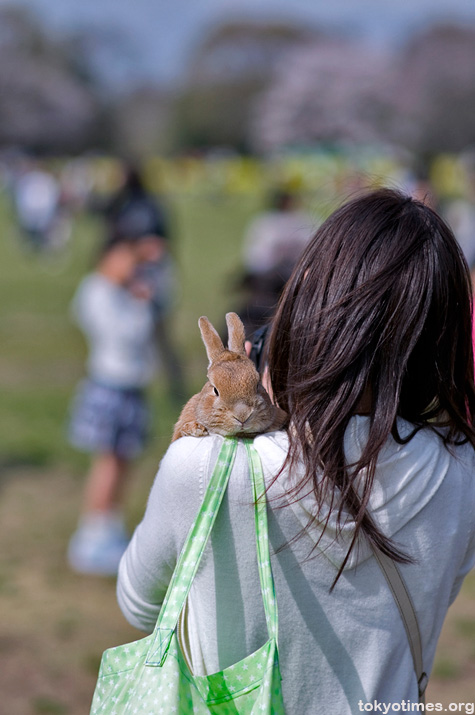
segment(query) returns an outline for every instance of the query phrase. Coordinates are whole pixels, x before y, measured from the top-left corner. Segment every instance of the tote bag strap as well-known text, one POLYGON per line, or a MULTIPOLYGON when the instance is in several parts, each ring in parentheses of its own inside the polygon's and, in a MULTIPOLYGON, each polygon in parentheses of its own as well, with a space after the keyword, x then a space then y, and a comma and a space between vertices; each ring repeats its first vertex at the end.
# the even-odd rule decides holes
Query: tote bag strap
MULTIPOLYGON (((173 633, 176 629, 179 617, 187 598, 194 578, 197 571, 224 495, 234 463, 238 442, 236 438, 224 438, 223 443, 200 509, 187 537, 176 566, 159 615, 146 661, 147 665, 162 665, 164 661, 173 633)), ((260 459, 252 444, 252 440, 246 439, 245 443, 248 457, 255 508, 255 521, 256 541, 261 589, 269 636, 277 639, 278 626, 277 621, 277 607, 270 561, 264 481, 260 459)))
POLYGON ((373 547, 373 552, 378 563, 385 577, 399 610, 407 635, 413 660, 418 685, 419 703, 425 703, 425 691, 428 681, 428 677, 423 669, 422 646, 419 627, 415 610, 408 590, 401 574, 395 562, 389 557, 378 549, 373 547))
POLYGON ((237 439, 225 437, 201 506, 196 518, 189 532, 179 557, 155 626, 152 643, 148 653, 146 664, 159 666, 163 664, 171 639, 201 560, 207 542, 219 510, 234 463, 237 446, 237 439))
POLYGON ((261 589, 269 637, 275 639, 278 643, 278 614, 274 583, 270 559, 265 485, 260 457, 253 445, 251 440, 245 439, 245 443, 248 456, 249 469, 252 482, 255 511, 256 538, 257 552, 261 589))

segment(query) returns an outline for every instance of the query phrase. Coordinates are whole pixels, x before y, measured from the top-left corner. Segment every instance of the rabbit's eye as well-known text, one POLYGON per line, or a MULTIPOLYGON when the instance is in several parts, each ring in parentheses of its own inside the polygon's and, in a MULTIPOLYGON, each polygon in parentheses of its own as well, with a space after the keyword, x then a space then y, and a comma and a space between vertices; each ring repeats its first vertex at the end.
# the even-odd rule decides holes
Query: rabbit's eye
POLYGON ((216 387, 213 387, 214 393, 217 396, 219 396, 219 393, 216 387))

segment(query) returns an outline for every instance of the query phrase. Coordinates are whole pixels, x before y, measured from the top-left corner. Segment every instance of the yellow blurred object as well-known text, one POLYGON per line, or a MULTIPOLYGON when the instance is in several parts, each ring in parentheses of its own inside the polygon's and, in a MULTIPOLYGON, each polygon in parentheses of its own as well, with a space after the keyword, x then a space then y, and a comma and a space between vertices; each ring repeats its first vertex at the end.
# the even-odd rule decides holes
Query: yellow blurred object
POLYGON ((467 179, 466 172, 459 158, 454 155, 443 154, 437 157, 432 164, 430 174, 431 182, 437 194, 443 198, 450 199, 465 197, 466 193, 467 179))

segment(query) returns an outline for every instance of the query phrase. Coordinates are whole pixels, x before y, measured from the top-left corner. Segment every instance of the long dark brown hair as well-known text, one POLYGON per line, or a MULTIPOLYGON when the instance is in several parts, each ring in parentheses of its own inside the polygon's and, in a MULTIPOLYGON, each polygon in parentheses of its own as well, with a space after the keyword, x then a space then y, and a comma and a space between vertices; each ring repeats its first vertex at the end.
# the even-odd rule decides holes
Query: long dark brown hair
POLYGON ((335 581, 339 577, 361 531, 371 543, 398 562, 411 561, 410 555, 400 551, 375 523, 367 509, 379 452, 390 436, 402 443, 397 427, 398 416, 415 426, 406 442, 423 426, 438 432, 448 448, 464 440, 475 446, 475 397, 473 368, 471 284, 469 272, 461 251, 448 225, 430 207, 392 189, 380 189, 359 197, 342 206, 325 221, 311 241, 286 286, 272 324, 268 350, 269 375, 276 402, 290 414, 288 466, 303 459, 305 475, 295 489, 294 496, 313 490, 319 507, 325 503, 337 512, 340 526, 343 512, 350 513, 355 522, 354 538, 335 581), (369 414, 369 437, 357 464, 345 463, 344 434, 351 417, 360 411, 369 414))

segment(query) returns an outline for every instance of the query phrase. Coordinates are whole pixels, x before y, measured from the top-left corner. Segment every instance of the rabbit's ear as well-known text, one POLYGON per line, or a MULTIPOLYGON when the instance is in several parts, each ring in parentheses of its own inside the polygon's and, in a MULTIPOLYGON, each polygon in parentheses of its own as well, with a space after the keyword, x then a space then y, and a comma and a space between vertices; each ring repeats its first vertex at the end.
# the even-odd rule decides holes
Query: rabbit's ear
POLYGON ((206 350, 208 358, 211 363, 217 359, 225 350, 223 343, 217 332, 206 316, 199 317, 199 326, 201 334, 206 350))
POLYGON ((245 329, 241 320, 237 314, 233 312, 226 313, 226 321, 228 329, 228 346, 231 351, 244 355, 246 355, 245 348, 245 329))

